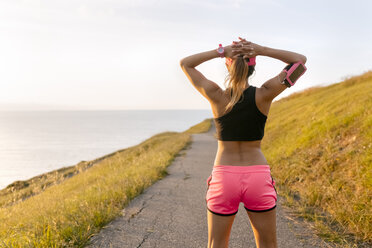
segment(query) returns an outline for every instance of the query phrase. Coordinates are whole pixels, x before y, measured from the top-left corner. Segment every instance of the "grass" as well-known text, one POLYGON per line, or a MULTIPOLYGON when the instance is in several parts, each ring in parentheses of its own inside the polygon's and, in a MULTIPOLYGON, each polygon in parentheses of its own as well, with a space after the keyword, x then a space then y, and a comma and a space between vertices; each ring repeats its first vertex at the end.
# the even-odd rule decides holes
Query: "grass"
POLYGON ((0 207, 4 207, 13 205, 25 200, 29 197, 36 195, 42 192, 47 188, 53 185, 58 184, 71 177, 89 168, 97 163, 102 160, 113 155, 118 152, 124 151, 124 149, 111 154, 109 154, 91 161, 82 161, 76 165, 62 168, 45 173, 39 175, 27 180, 21 181, 16 181, 9 185, 4 189, 0 190, 0 207))
POLYGON ((361 243, 372 243, 372 237, 372 118, 372 70, 362 75, 350 78, 342 82, 325 87, 310 88, 302 92, 293 94, 272 104, 262 145, 262 149, 272 167, 273 175, 278 182, 281 194, 286 197, 286 203, 297 211, 299 215, 313 221, 320 236, 343 247, 361 247, 361 243))
POLYGON ((106 224, 121 214, 121 210, 136 196, 140 194, 146 188, 167 174, 166 169, 183 148, 188 146, 191 141, 191 134, 209 131, 211 124, 211 119, 207 119, 202 122, 181 133, 175 132, 166 132, 158 134, 135 146, 118 151, 93 161, 85 162, 85 166, 79 165, 58 170, 39 177, 35 177, 33 181, 19 181, 4 191, 1 197, 2 206, 0 210, 0 247, 84 247, 92 235, 96 233, 106 224))

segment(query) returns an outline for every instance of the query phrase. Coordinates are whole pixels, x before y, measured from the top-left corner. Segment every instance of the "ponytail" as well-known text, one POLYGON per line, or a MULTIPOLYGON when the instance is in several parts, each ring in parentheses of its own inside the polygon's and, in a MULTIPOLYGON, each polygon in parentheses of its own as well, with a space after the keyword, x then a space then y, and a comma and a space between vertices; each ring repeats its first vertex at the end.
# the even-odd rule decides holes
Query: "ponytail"
POLYGON ((234 60, 230 66, 229 74, 227 76, 225 80, 225 85, 228 93, 231 97, 230 101, 227 105, 225 109, 225 113, 229 112, 236 103, 238 102, 242 95, 246 85, 249 76, 251 76, 255 70, 255 65, 249 67, 243 56, 239 56, 234 60), (226 87, 227 81, 228 85, 226 87))

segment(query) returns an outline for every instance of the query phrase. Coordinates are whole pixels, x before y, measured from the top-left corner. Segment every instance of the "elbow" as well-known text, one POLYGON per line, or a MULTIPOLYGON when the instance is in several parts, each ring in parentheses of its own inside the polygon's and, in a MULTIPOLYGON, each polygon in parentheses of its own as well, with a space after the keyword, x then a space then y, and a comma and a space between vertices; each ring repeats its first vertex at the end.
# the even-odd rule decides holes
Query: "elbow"
POLYGON ((180 67, 182 68, 186 67, 185 58, 181 59, 179 63, 180 63, 180 67))
POLYGON ((307 59, 307 57, 303 55, 302 56, 302 57, 300 61, 304 64, 306 63, 307 59))
POLYGON ((186 58, 181 59, 179 63, 180 63, 181 68, 191 68, 195 67, 191 64, 192 62, 188 57, 184 57, 186 58))

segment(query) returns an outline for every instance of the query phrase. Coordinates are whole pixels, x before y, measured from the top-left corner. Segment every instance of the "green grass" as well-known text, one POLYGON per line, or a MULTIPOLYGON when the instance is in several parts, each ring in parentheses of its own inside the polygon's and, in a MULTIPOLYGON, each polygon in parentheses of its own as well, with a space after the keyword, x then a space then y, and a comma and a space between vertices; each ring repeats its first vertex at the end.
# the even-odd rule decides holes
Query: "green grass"
MULTIPOLYGON (((58 181, 53 182, 50 176, 48 186, 43 187, 45 180, 21 181, 13 185, 13 194, 7 193, 2 195, 9 200, 2 200, 3 205, 0 209, 0 247, 83 247, 92 235, 96 233, 106 224, 121 214, 121 210, 136 196, 140 194, 146 188, 167 174, 166 169, 183 148, 188 146, 191 141, 191 134, 208 131, 211 125, 211 119, 207 119, 201 123, 183 132, 165 132, 156 135, 138 145, 116 152, 94 161, 93 166, 86 166, 77 173, 80 167, 68 168, 69 175, 74 174, 71 178, 64 177, 66 169, 60 171, 60 176, 53 177, 58 181), (39 190, 36 194, 31 194, 26 190, 28 186, 39 190), (23 200, 19 196, 18 191, 26 192, 23 200), (18 199, 9 204, 11 197, 18 199)), ((58 174, 57 170, 48 175, 58 174)), ((86 164, 92 164, 91 160, 86 164)), ((34 177, 39 179, 44 177, 34 177)))
POLYGON ((362 75, 350 78, 342 82, 325 87, 310 88, 302 92, 293 94, 272 104, 262 145, 262 149, 272 167, 273 175, 278 181, 280 192, 287 200, 287 204, 296 210, 299 215, 315 222, 319 235, 344 247, 354 247, 359 242, 372 242, 372 236, 372 133, 372 70, 362 75))

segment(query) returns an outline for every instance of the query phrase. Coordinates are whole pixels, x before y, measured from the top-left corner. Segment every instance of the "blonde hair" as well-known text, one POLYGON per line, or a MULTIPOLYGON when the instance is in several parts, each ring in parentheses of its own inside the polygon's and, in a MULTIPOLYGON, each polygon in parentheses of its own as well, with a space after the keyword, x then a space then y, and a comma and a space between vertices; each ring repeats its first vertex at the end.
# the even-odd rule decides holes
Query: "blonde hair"
POLYGON ((238 102, 242 95, 246 85, 249 76, 253 74, 254 70, 254 66, 249 66, 243 57, 239 56, 234 60, 230 66, 228 75, 226 77, 224 82, 227 92, 231 97, 230 101, 227 105, 225 109, 225 113, 232 109, 233 106, 238 102), (228 85, 226 87, 227 81, 228 85))

